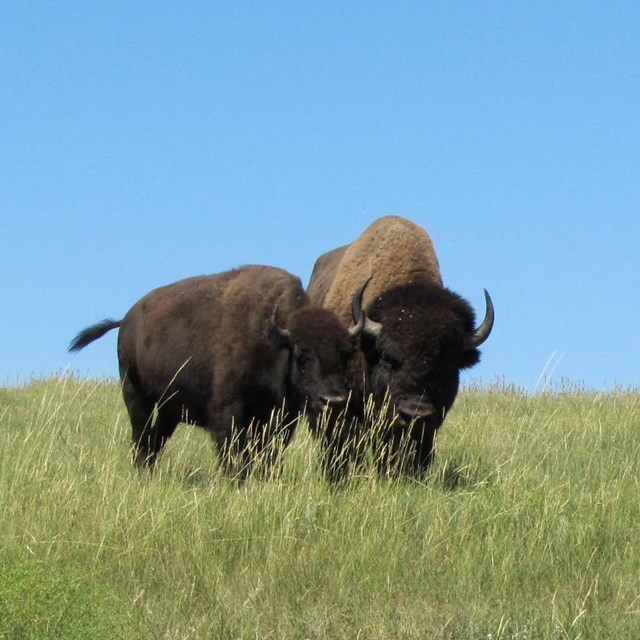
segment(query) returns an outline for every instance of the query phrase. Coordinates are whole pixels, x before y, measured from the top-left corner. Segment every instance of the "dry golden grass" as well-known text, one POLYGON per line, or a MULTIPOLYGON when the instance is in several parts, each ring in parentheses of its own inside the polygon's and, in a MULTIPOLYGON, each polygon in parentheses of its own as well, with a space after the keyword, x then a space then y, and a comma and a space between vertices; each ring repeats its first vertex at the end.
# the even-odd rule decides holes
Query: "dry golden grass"
POLYGON ((640 438, 640 397, 635 391, 595 394, 573 391, 531 396, 506 387, 464 390, 442 429, 431 477, 425 482, 379 478, 369 469, 345 487, 333 490, 322 479, 317 448, 303 427, 285 456, 283 472, 267 482, 253 479, 242 486, 219 476, 213 447, 204 431, 182 425, 168 445, 153 476, 139 476, 129 461, 129 426, 117 383, 68 378, 37 381, 18 389, 0 387, 0 569, 0 638, 280 638, 583 639, 640 638, 640 554, 638 550, 640 438))

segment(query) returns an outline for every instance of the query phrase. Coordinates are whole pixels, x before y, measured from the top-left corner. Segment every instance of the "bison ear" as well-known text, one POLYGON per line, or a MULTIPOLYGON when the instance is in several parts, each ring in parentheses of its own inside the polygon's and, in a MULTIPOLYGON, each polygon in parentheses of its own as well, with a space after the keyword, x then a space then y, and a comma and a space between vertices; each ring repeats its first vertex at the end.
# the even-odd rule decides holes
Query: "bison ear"
POLYGON ((279 326, 278 321, 278 306, 277 303, 268 322, 268 338, 271 345, 276 348, 290 348, 292 344, 292 339, 289 331, 279 326))

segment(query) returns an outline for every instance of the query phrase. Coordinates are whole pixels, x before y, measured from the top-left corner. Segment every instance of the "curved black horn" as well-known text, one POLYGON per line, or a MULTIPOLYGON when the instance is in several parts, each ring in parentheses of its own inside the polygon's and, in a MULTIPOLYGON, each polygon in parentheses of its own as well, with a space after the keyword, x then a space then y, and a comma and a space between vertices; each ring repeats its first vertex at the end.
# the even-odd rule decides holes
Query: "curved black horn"
POLYGON ((372 278, 371 274, 359 285, 352 299, 352 317, 355 324, 349 328, 349 334, 353 337, 357 337, 365 327, 367 317, 362 305, 364 292, 368 284, 372 278))
POLYGON ((272 331, 281 339, 286 341, 290 341, 291 335, 289 331, 279 326, 278 321, 278 304, 276 304, 274 308, 273 312, 269 320, 269 326, 272 331))
POLYGON ((484 291, 486 306, 485 316, 481 324, 471 333, 466 336, 464 347, 466 351, 474 349, 478 347, 487 340, 492 330, 494 322, 494 309, 492 301, 488 292, 485 288, 484 291))
POLYGON ((373 275, 370 275, 360 284, 353 297, 352 302, 352 317, 355 324, 348 330, 352 336, 356 336, 363 332, 373 336, 377 336, 382 328, 382 325, 368 318, 363 308, 362 304, 364 292, 373 275))

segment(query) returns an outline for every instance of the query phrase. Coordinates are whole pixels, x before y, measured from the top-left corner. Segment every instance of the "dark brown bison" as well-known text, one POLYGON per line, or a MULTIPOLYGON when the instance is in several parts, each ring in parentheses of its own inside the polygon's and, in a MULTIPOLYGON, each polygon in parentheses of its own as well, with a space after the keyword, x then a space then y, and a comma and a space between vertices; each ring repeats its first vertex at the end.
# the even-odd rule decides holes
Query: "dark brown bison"
POLYGON ((121 321, 106 320, 84 330, 71 342, 69 350, 79 350, 112 329, 119 327, 118 344, 119 369, 124 399, 131 421, 134 459, 138 466, 151 466, 181 420, 207 428, 217 445, 224 470, 246 475, 255 454, 264 452, 266 469, 292 437, 299 412, 306 410, 312 423, 327 406, 337 411, 344 408, 349 391, 345 375, 363 319, 350 333, 330 310, 312 306, 297 277, 274 267, 251 265, 214 275, 189 278, 151 291, 135 304, 121 321))
MULTIPOLYGON (((476 328, 474 311, 466 300, 443 286, 438 261, 430 237, 424 229, 404 218, 389 215, 374 221, 354 242, 324 254, 316 262, 307 291, 312 302, 334 311, 346 326, 353 315, 360 316, 362 296, 353 302, 348 294, 362 279, 371 276, 364 300, 366 323, 360 339, 360 370, 353 379, 359 380, 360 414, 362 419, 364 400, 371 395, 378 413, 387 406, 386 426, 375 440, 380 464, 384 470, 397 469, 420 474, 426 470, 432 458, 435 434, 455 400, 459 384, 459 370, 476 365, 480 356, 478 348, 490 335, 494 320, 494 311, 490 296, 485 289, 486 311, 484 321, 476 328)), ((336 437, 329 457, 336 455, 336 437)))

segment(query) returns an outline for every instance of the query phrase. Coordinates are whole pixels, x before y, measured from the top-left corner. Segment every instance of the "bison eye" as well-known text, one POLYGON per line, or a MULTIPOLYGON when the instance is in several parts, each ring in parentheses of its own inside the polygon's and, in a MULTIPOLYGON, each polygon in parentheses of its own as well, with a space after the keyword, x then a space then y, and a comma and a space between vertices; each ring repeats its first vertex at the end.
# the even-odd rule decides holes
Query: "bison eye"
POLYGON ((311 358, 310 354, 302 352, 296 354, 295 359, 297 368, 302 371, 307 367, 310 362, 311 358))

